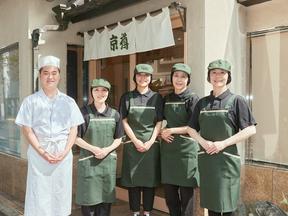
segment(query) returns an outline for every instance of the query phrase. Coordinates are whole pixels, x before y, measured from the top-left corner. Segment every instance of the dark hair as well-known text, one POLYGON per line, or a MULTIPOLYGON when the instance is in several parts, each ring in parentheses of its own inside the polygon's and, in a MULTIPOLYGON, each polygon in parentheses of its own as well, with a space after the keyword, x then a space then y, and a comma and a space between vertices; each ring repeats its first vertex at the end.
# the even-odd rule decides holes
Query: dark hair
MULTIPOLYGON (((225 71, 228 73, 228 77, 226 85, 229 85, 227 84, 231 83, 232 79, 231 76, 231 72, 229 71, 225 71)), ((210 71, 212 70, 208 70, 207 76, 207 80, 210 84, 210 71)), ((223 70, 222 68, 221 70, 223 70)))
MULTIPOLYGON (((134 73, 133 80, 136 85, 137 85, 136 80, 136 74, 138 73, 134 73)), ((149 84, 153 83, 152 82, 152 74, 151 74, 145 73, 149 75, 150 75, 151 79, 149 84)))
MULTIPOLYGON (((170 76, 170 80, 173 85, 173 76, 174 72, 175 72, 177 71, 172 71, 170 76)), ((187 74, 188 77, 187 86, 189 85, 191 80, 190 79, 190 75, 189 74, 184 72, 186 74, 187 74)))

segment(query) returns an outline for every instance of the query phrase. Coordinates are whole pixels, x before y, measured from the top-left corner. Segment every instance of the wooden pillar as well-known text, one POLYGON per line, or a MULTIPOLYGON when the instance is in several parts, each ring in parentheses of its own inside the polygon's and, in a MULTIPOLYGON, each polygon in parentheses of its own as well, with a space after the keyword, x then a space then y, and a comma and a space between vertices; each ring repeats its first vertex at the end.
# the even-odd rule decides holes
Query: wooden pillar
POLYGON ((102 70, 101 72, 101 60, 96 60, 96 78, 101 78, 102 77, 101 74, 102 70))
POLYGON ((135 84, 133 80, 135 65, 136 67, 136 54, 131 54, 129 57, 129 73, 128 77, 129 83, 129 90, 133 90, 135 88, 135 84))
POLYGON ((188 41, 187 32, 184 32, 184 63, 187 64, 188 60, 187 58, 188 54, 188 45, 187 47, 188 41))
POLYGON ((89 82, 94 79, 96 78, 96 60, 90 60, 89 63, 89 82))

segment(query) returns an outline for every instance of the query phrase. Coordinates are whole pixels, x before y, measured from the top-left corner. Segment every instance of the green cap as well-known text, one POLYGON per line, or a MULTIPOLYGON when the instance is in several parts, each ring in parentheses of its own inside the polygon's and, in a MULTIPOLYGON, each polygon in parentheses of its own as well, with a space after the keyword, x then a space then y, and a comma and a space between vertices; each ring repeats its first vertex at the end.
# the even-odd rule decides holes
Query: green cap
POLYGON ((107 80, 100 78, 99 79, 95 79, 91 81, 91 88, 99 87, 103 87, 108 89, 109 91, 111 87, 111 85, 107 80))
POLYGON ((191 69, 187 64, 181 63, 177 63, 173 65, 172 68, 171 72, 180 71, 187 73, 189 75, 191 75, 192 70, 191 69))
POLYGON ((213 61, 208 65, 208 69, 209 71, 213 69, 221 69, 231 72, 231 65, 228 61, 220 59, 218 60, 213 61))
POLYGON ((135 68, 134 73, 144 73, 151 74, 152 76, 153 70, 153 69, 151 65, 147 64, 137 64, 135 68))

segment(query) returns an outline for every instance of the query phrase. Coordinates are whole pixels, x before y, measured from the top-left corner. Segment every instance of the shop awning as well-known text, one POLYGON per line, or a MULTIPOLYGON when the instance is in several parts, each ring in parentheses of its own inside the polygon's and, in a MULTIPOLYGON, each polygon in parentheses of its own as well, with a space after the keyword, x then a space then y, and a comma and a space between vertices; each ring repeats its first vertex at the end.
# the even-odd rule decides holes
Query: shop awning
POLYGON ((272 1, 270 0, 237 0, 237 2, 245 6, 252 6, 253 5, 262 3, 268 1, 272 1))
POLYGON ((57 22, 58 22, 60 26, 59 30, 63 30, 67 29, 68 25, 70 22, 75 23, 85 20, 93 18, 119 9, 122 8, 145 1, 149 1, 147 0, 93 0, 87 1, 89 0, 82 0, 83 4, 79 5, 74 5, 72 4, 68 5, 64 4, 60 4, 52 8, 53 11, 56 15, 57 22))

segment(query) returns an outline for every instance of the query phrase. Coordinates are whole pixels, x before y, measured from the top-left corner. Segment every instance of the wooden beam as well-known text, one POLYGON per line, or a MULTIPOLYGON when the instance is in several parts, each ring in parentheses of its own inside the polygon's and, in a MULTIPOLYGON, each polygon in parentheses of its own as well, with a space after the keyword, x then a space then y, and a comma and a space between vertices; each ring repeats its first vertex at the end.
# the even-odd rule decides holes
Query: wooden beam
POLYGON ((135 82, 133 81, 134 71, 136 64, 136 54, 133 54, 129 55, 129 72, 128 79, 129 87, 128 85, 129 90, 133 90, 135 87, 135 82))

